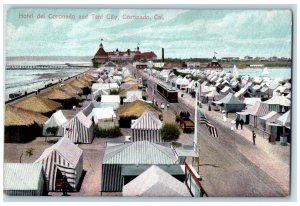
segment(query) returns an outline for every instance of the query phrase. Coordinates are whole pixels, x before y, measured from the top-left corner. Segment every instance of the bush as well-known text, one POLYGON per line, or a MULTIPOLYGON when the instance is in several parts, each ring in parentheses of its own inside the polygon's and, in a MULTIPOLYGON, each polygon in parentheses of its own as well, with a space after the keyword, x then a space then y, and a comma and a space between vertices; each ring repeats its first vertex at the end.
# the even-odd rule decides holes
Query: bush
POLYGON ((122 135, 120 128, 117 126, 106 128, 98 127, 96 124, 94 131, 95 131, 94 133, 96 137, 107 138, 111 138, 118 137, 122 135))
POLYGON ((46 133, 51 135, 54 136, 55 136, 58 130, 58 127, 49 127, 46 129, 46 133))
POLYGON ((114 89, 110 91, 110 95, 118 95, 119 93, 119 91, 115 89, 114 89))
POLYGON ((178 139, 180 134, 180 130, 179 126, 175 123, 166 123, 162 126, 161 131, 161 135, 163 140, 166 141, 176 140, 178 139))

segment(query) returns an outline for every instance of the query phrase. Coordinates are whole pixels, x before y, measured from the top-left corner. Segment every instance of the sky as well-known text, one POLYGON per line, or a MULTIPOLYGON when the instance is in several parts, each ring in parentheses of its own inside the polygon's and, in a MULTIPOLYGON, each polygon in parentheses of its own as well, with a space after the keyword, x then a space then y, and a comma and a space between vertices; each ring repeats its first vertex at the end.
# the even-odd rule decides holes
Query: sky
POLYGON ((165 49, 165 58, 211 58, 216 51, 218 58, 224 57, 265 56, 291 57, 292 12, 288 10, 185 10, 132 9, 52 9, 10 9, 7 13, 6 36, 6 56, 93 56, 98 49, 102 38, 105 51, 119 50, 136 49, 138 42, 141 51, 154 51, 160 58, 162 46, 165 49), (145 16, 149 19, 135 19, 145 16), (65 16, 73 17, 65 20, 65 16), (37 18, 43 15, 45 18, 37 18))

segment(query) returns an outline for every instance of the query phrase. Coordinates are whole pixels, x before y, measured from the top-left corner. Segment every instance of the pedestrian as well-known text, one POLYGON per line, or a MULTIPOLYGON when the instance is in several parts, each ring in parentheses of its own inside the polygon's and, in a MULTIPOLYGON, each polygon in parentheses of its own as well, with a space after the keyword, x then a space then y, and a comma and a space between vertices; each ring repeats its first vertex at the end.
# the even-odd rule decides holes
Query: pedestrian
POLYGON ((253 129, 252 132, 253 143, 255 146, 255 141, 256 135, 253 129))
POLYGON ((170 105, 168 104, 166 105, 167 109, 168 109, 170 105))
POLYGON ((227 118, 225 113, 223 113, 223 121, 226 122, 227 122, 227 118))
POLYGON ((240 120, 241 130, 243 129, 244 120, 242 119, 240 120))
POLYGON ((236 130, 238 130, 238 127, 240 122, 238 116, 235 121, 236 126, 236 130))

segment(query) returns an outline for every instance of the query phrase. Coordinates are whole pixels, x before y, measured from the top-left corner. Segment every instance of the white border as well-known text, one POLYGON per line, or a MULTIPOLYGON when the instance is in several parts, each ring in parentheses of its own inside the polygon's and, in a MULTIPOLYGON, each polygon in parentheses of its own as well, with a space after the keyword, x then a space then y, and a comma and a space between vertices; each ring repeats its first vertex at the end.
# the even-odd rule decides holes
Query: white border
MULTIPOLYGON (((150 205, 157 204, 152 202, 144 202, 144 201, 162 201, 160 202, 170 201, 172 205, 181 204, 204 204, 206 205, 217 204, 212 202, 218 202, 224 205, 240 205, 241 200, 243 205, 254 204, 245 201, 254 201, 259 205, 271 204, 274 205, 282 205, 281 201, 289 201, 293 198, 300 197, 299 192, 296 187, 292 190, 297 193, 291 198, 266 198, 268 199, 260 198, 220 198, 196 199, 192 198, 186 199, 172 198, 164 198, 160 199, 156 198, 140 198, 136 199, 120 197, 121 198, 105 198, 101 197, 97 198, 91 197, 74 198, 70 199, 69 198, 59 199, 61 201, 77 201, 71 204, 82 205, 83 201, 88 201, 88 204, 102 205, 105 201, 109 201, 109 205, 120 204, 121 202, 132 205, 141 204, 137 201, 143 201, 142 204, 146 204, 150 205), (268 203, 264 201, 273 201, 278 203, 268 203), (136 203, 131 203, 130 201, 134 201, 136 203), (255 201, 263 201, 261 203, 255 201), (203 201, 210 201, 208 202, 201 202, 203 201), (98 202, 90 202, 92 201, 96 201, 98 202), (116 201, 115 203, 110 201, 116 201)), ((125 2, 120 0, 112 0, 104 2, 109 5, 103 5, 103 7, 117 7, 121 8, 126 7, 132 7, 136 8, 143 7, 157 8, 162 7, 176 8, 187 7, 191 7, 186 4, 196 4, 197 2, 193 0, 185 0, 182 2, 176 2, 169 0, 162 2, 166 5, 163 5, 161 0, 143 1, 133 0, 129 0, 125 2)), ((76 2, 69 0, 53 0, 37 1, 31 0, 22 2, 15 0, 2 0, 1 14, 3 14, 4 14, 3 9, 4 4, 16 4, 21 3, 23 7, 38 7, 35 5, 29 5, 32 4, 44 5, 42 7, 46 7, 46 4, 56 4, 55 7, 61 6, 82 7, 88 8, 93 7, 97 4, 99 4, 99 0, 87 0, 80 2, 76 2), (78 5, 65 5, 68 4, 73 4, 75 3, 78 5), (88 4, 93 4, 95 5, 86 5, 88 4)), ((294 47, 293 56, 293 65, 294 69, 293 74, 293 95, 292 124, 294 137, 297 138, 296 134, 299 125, 296 119, 297 110, 296 105, 298 99, 297 95, 298 91, 297 76, 297 59, 299 52, 298 53, 297 41, 299 34, 298 32, 294 37, 293 42, 294 47)), ((294 8, 297 10, 299 8, 296 0, 287 0, 283 1, 275 0, 270 1, 264 0, 253 0, 251 1, 241 1, 248 4, 247 6, 258 8, 262 7, 267 8, 282 7, 284 8, 292 6, 286 4, 294 4, 294 8), (266 5, 271 2, 273 4, 266 5)), ((221 0, 211 0, 200 3, 200 5, 194 7, 215 8, 220 8, 220 3, 223 8, 241 7, 245 6, 239 0, 227 0, 226 3, 221 0)), ((297 165, 297 168, 292 168, 292 172, 293 180, 296 180, 296 171, 299 171, 299 166, 296 162, 297 150, 300 141, 297 141, 297 146, 292 144, 293 156, 292 165, 297 165)), ((0 75, 4 81, 4 50, 1 50, 1 62, 2 68, 0 71, 0 75)), ((2 25, 1 28, 1 45, 4 45, 5 42, 3 38, 4 24, 4 16, 2 15, 0 21, 2 25)), ((3 142, 1 145, 0 153, 1 165, 0 163, 1 176, 2 178, 3 164, 3 142)), ((3 103, 1 109, 2 116, 0 124, 4 125, 4 92, 2 95, 3 103)), ((1 200, 2 198, 3 180, 0 177, 0 188, 1 200)), ((26 202, 21 205, 41 205, 37 202, 26 202)), ((52 204, 60 204, 57 202, 45 202, 41 204, 52 204)), ((8 202, 4 203, 10 205, 18 204, 19 203, 8 202)), ((4 84, 1 84, 0 91, 4 91, 4 84)), ((295 202, 283 203, 285 204, 294 205, 297 203, 295 202)), ((299 21, 296 22, 295 28, 299 28, 299 21)), ((3 125, 1 131, 2 137, 4 136, 3 125)), ((296 185, 296 181, 292 181, 292 185, 296 185)), ((39 199, 35 201, 49 201, 40 199, 39 199)), ((19 201, 23 201, 21 197, 19 201)), ((4 138, 1 138, 2 143, 4 138)), ((292 201, 297 201, 294 198, 292 201)))

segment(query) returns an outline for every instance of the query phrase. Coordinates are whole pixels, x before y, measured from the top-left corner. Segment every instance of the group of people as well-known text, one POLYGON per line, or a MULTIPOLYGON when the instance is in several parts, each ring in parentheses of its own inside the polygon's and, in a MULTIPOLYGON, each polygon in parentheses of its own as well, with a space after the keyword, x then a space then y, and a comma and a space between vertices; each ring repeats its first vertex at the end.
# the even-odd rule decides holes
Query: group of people
MULTIPOLYGON (((154 98, 153 100, 153 104, 158 107, 159 107, 159 105, 158 100, 157 102, 154 98)), ((160 103, 160 107, 163 111, 165 108, 165 104, 164 103, 160 103)), ((168 109, 170 105, 168 104, 166 104, 166 108, 168 109)))
POLYGON ((237 131, 240 124, 241 128, 242 130, 243 128, 244 123, 245 123, 243 119, 239 119, 238 116, 235 121, 236 127, 236 129, 237 131))

